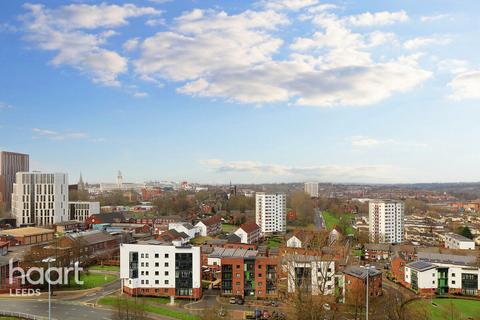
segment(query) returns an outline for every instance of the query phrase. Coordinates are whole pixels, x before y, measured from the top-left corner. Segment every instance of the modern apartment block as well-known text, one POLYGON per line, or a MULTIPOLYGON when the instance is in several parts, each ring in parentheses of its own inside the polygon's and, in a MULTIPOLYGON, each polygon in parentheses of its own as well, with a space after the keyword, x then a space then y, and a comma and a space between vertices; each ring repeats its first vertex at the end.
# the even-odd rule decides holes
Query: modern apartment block
POLYGON ((29 155, 27 154, 16 153, 12 152, 0 151, 0 205, 4 204, 8 212, 11 208, 11 201, 13 189, 13 185, 15 182, 15 177, 17 172, 29 172, 29 155))
POLYGON ((265 234, 281 232, 282 233, 286 231, 286 194, 280 193, 270 194, 259 192, 256 195, 256 223, 260 228, 261 232, 265 234))
POLYGON ((319 195, 319 184, 316 182, 306 182, 304 185, 304 189, 305 193, 309 194, 311 198, 315 197, 318 197, 319 195))
POLYGON ((69 219, 82 222, 86 222, 87 218, 94 214, 100 214, 100 203, 98 202, 76 201, 74 202, 69 202, 69 219))
POLYGON ((373 200, 369 202, 369 232, 370 242, 381 243, 400 243, 404 241, 404 202, 393 200, 373 200))
POLYGON ((447 254, 431 253, 423 253, 418 255, 418 261, 412 262, 405 266, 404 277, 405 284, 422 295, 445 294, 460 294, 477 296, 480 295, 480 270, 476 262, 476 256, 464 256, 447 254))
POLYGON ((220 274, 221 280, 221 294, 227 296, 254 296, 257 298, 274 298, 278 296, 278 268, 279 260, 278 256, 260 256, 257 250, 251 250, 240 248, 215 248, 213 252, 208 255, 208 265, 221 270, 220 274))
POLYGON ((122 244, 120 248, 120 274, 123 292, 135 296, 167 296, 177 298, 200 299, 202 295, 201 280, 201 256, 200 247, 170 245, 156 240, 149 240, 151 241, 140 242, 136 244, 122 244))
POLYGON ((16 181, 13 187, 12 200, 12 215, 16 218, 17 226, 48 226, 60 222, 69 220, 68 205, 68 175, 63 173, 18 172, 16 175, 16 181))

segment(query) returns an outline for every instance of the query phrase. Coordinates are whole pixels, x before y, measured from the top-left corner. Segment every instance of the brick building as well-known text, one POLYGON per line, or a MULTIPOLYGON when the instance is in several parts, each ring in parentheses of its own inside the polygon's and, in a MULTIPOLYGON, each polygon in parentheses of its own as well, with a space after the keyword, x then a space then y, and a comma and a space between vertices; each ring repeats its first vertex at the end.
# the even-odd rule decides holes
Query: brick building
POLYGON ((382 295, 382 272, 375 269, 368 269, 357 266, 349 266, 343 271, 345 278, 344 282, 345 284, 345 298, 347 303, 353 299, 357 299, 359 295, 364 297, 366 292, 367 272, 368 272, 368 292, 370 297, 374 297, 382 295))

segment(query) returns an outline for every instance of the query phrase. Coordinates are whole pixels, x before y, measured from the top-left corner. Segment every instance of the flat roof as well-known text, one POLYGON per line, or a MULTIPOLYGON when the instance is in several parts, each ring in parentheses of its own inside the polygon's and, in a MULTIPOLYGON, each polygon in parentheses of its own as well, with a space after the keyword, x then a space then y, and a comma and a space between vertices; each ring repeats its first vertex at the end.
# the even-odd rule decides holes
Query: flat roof
POLYGON ((241 248, 215 248, 212 253, 211 253, 207 256, 210 258, 221 258, 234 257, 253 258, 257 255, 258 251, 256 250, 249 250, 241 248))
POLYGON ((45 234, 50 233, 54 233, 54 230, 50 229, 41 228, 35 227, 25 227, 23 228, 9 229, 0 231, 0 234, 15 236, 29 236, 45 234))
POLYGON ((421 272, 426 271, 431 269, 436 268, 436 266, 428 262, 424 261, 417 261, 407 264, 407 267, 409 267, 416 270, 421 272))

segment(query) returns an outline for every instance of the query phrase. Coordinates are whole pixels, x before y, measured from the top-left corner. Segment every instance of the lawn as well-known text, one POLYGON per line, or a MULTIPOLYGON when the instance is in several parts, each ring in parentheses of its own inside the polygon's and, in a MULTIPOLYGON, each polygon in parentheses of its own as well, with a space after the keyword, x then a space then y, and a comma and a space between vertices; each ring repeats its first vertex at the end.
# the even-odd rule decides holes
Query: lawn
MULTIPOLYGON (((340 216, 335 215, 327 211, 323 211, 322 214, 326 227, 328 230, 332 230, 335 225, 340 225, 340 216)), ((353 216, 350 214, 346 213, 342 215, 343 219, 348 222, 348 225, 346 229, 346 233, 349 234, 354 233, 353 227, 351 226, 350 222, 353 216)))
POLYGON ((118 266, 108 266, 94 265, 87 268, 90 270, 110 271, 119 271, 120 269, 120 267, 118 266))
POLYGON ((281 244, 284 241, 280 238, 274 237, 276 238, 272 238, 268 239, 268 247, 271 248, 278 248, 281 244))
MULTIPOLYGON (((454 308, 454 320, 461 320, 469 318, 473 318, 477 317, 480 313, 480 301, 474 300, 455 299, 445 298, 439 298, 435 299, 432 299, 432 302, 436 304, 436 306, 430 303, 430 300, 424 300, 422 301, 428 305, 432 315, 432 320, 453 320, 447 315, 451 313, 450 303, 453 302, 454 308)), ((408 307, 414 307, 420 305, 421 301, 415 301, 408 307)))
POLYGON ((237 230, 238 228, 237 226, 230 224, 222 224, 222 231, 225 233, 231 233, 237 230))
POLYGON ((87 274, 83 272, 80 276, 80 280, 84 282, 83 284, 76 284, 72 275, 70 282, 71 282, 70 286, 65 286, 62 288, 69 289, 73 289, 78 290, 89 289, 101 286, 117 280, 119 278, 115 275, 105 274, 99 274, 91 273, 87 274))
MULTIPOLYGON (((150 304, 144 304, 144 310, 147 312, 163 315, 177 319, 182 320, 198 320, 199 318, 186 312, 181 311, 162 306, 150 304)), ((113 296, 107 296, 98 300, 98 304, 109 306, 115 306, 117 303, 117 297, 113 296)), ((159 303, 167 303, 165 301, 169 301, 169 299, 163 298, 138 298, 148 302, 153 302, 157 303, 163 301, 159 303)))
POLYGON ((204 244, 205 241, 213 239, 212 237, 206 236, 198 236, 190 240, 191 243, 195 245, 199 245, 204 244))

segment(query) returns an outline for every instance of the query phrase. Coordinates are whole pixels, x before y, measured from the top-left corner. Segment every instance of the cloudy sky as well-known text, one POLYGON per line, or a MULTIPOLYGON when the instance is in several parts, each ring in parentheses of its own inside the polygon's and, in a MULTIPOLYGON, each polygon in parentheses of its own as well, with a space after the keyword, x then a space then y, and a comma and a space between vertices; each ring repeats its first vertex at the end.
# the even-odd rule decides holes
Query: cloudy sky
POLYGON ((125 180, 139 182, 152 179, 183 180, 217 183, 276 182, 313 180, 335 182, 427 182, 480 180, 480 153, 478 149, 480 109, 480 21, 480 2, 455 0, 341 1, 296 0, 220 1, 201 0, 89 1, 51 1, 38 2, 4 1, 0 2, 0 149, 30 153, 32 169, 68 172, 75 181, 81 171, 88 182, 113 181, 118 170, 122 170, 125 180))

